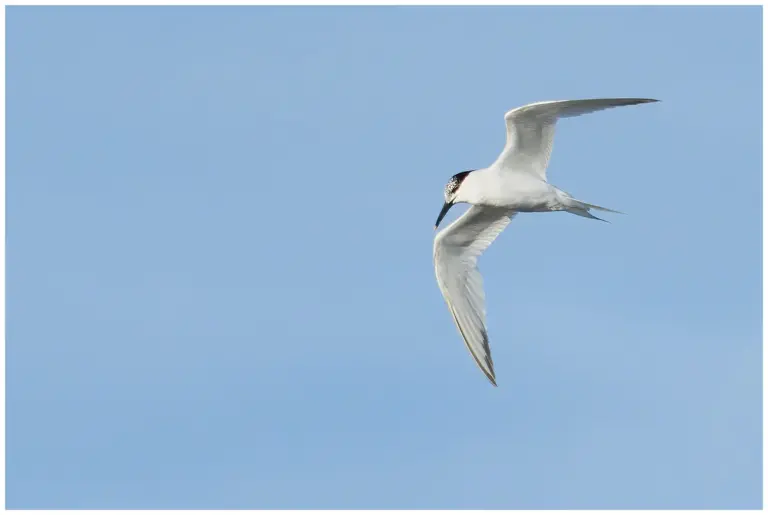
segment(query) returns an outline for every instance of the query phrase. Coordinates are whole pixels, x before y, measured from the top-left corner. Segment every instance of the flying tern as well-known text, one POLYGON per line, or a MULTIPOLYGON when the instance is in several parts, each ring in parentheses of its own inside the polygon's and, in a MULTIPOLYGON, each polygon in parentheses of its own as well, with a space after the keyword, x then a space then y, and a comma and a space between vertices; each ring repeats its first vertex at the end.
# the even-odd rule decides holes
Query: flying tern
POLYGON ((591 219, 601 220, 589 211, 594 210, 619 213, 613 210, 577 200, 569 194, 547 182, 546 172, 552 148, 556 123, 559 118, 572 117, 605 109, 654 102, 658 100, 639 98, 600 98, 592 99, 537 102, 508 111, 505 115, 506 129, 506 144, 496 161, 486 168, 460 172, 451 177, 444 190, 445 202, 436 221, 435 231, 451 206, 458 203, 469 203, 471 207, 450 225, 437 234, 434 241, 433 256, 438 285, 467 348, 477 364, 492 384, 496 386, 495 374, 485 321, 485 304, 482 278, 477 268, 477 259, 504 229, 518 212, 537 212, 564 211, 591 219))

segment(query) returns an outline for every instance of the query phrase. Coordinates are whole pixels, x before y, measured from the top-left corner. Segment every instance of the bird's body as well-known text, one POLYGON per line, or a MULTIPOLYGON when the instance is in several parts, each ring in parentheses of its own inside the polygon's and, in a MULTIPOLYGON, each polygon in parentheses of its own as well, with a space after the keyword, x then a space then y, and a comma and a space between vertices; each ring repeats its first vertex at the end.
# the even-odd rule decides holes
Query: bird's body
POLYGON ((477 259, 518 212, 566 211, 587 218, 598 219, 589 210, 615 211, 578 200, 547 182, 546 171, 554 137, 555 124, 559 118, 575 116, 609 108, 652 102, 657 100, 628 98, 630 99, 595 99, 541 102, 514 109, 506 113, 507 143, 495 162, 486 168, 462 172, 453 176, 445 188, 445 203, 436 223, 435 229, 454 203, 469 203, 472 207, 435 237, 433 256, 438 284, 466 346, 479 366, 495 387, 495 376, 485 324, 485 306, 482 279, 476 265, 477 259))
POLYGON ((531 174, 520 174, 508 173, 503 169, 496 167, 473 170, 462 183, 466 202, 475 205, 494 207, 505 207, 520 212, 540 212, 558 210, 561 204, 558 195, 559 190, 545 181, 531 174))

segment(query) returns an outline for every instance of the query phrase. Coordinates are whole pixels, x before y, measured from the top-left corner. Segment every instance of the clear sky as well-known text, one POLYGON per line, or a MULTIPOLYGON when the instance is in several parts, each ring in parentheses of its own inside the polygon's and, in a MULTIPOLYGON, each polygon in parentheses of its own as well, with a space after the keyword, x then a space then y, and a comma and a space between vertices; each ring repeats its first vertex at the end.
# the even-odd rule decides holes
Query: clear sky
POLYGON ((7 14, 7 504, 9 508, 760 508, 762 500, 761 197, 761 8, 8 8, 7 14), (451 174, 491 164, 504 144, 504 111, 535 100, 638 95, 663 102, 609 111, 560 122, 549 171, 550 180, 579 199, 627 212, 606 225, 564 213, 519 215, 479 261, 487 290, 489 331, 499 386, 493 389, 467 353, 436 285, 432 264, 433 227, 451 174))

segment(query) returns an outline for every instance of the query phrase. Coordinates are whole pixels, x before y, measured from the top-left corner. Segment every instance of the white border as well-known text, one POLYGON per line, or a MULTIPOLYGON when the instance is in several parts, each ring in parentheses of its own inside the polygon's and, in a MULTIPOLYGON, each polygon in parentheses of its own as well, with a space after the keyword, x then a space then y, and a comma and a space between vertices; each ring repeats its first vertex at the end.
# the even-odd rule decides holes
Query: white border
MULTIPOLYGON (((163 1, 137 0, 107 2, 92 0, 81 0, 74 3, 61 0, 42 1, 6 1, 3 6, 66 6, 70 5, 109 6, 123 5, 164 6, 170 5, 195 6, 293 5, 298 6, 313 6, 330 5, 339 6, 362 5, 367 6, 384 5, 435 6, 451 5, 490 6, 513 5, 538 6, 756 6, 765 6, 763 1, 749 0, 731 4, 722 2, 682 0, 671 2, 658 1, 616 2, 594 0, 585 3, 574 0, 561 0, 556 2, 485 0, 475 3, 456 0, 424 0, 409 2, 390 0, 379 0, 368 2, 337 0, 330 2, 306 0, 300 2, 284 0, 261 1, 231 0, 217 4, 201 0, 167 0, 163 1)), ((0 270, 0 285, 4 294, 0 297, 0 328, 3 334, 3 347, 0 361, 4 379, 0 385, 2 401, 0 432, 2 443, 0 447, 0 457, 5 465, 5 340, 6 331, 5 318, 6 235, 5 206, 5 156, 5 126, 4 122, 0 152, 2 175, 0 186, 2 209, 0 213, 0 249, 0 270)), ((0 14, 2 36, 0 43, 0 60, 2 64, 2 116, 5 121, 5 8, 0 14)), ((763 281, 763 321, 768 313, 765 300, 766 282, 765 276, 766 248, 765 228, 768 217, 764 208, 762 223, 763 281)), ((622 511, 637 513, 672 513, 676 514, 701 511, 695 510, 568 510, 583 513, 608 513, 622 511)), ((121 513, 187 513, 193 510, 120 510, 121 513)), ((283 515, 304 513, 296 510, 238 510, 248 513, 253 512, 283 515)), ((5 466, 0 469, 0 504, 5 510, 5 466)), ((450 513, 446 510, 425 511, 407 510, 394 511, 381 510, 380 514, 399 513, 429 514, 436 513, 450 513)), ((765 465, 767 453, 764 438, 763 443, 763 508, 766 504, 766 484, 765 465)), ((765 57, 768 46, 764 36, 763 41, 763 88, 766 82, 765 57)), ((766 147, 765 121, 766 113, 765 94, 763 94, 763 149, 766 147)), ((763 431, 765 431, 766 419, 765 410, 766 384, 763 379, 763 431)), ((516 513, 558 513, 552 510, 517 510, 516 513)), ((82 513, 78 510, 57 510, 56 514, 82 513)), ((763 177, 763 205, 768 188, 763 177)), ((462 513, 473 514, 484 513, 484 510, 467 510, 462 513)), ((768 17, 764 8, 762 12, 763 28, 768 17)), ((312 510, 325 513, 336 513, 336 510, 312 510)), ((766 368, 766 356, 763 350, 763 372, 766 368)), ((763 342, 768 333, 763 322, 763 342)), ((365 510, 347 510, 343 513, 354 513, 365 510)), ((42 510, 33 510, 29 513, 48 513, 42 510)), ((105 510, 81 511, 87 513, 100 512, 105 510)), ((737 510, 724 510, 726 514, 737 510)))
POLYGON ((287 0, 255 1, 251 0, 228 0, 214 4, 209 0, 131 0, 108 2, 93 0, 82 0, 75 2, 68 2, 64 0, 32 1, 17 0, 3 2, 7 6, 25 5, 56 6, 132 6, 140 5, 147 6, 247 6, 251 5, 288 6, 368 6, 391 5, 416 6, 504 6, 508 5, 529 6, 665 6, 673 7, 680 6, 762 6, 765 2, 761 0, 743 0, 731 3, 711 0, 699 1, 688 0, 668 1, 661 0, 632 2, 624 1, 592 0, 588 2, 580 2, 576 0, 563 0, 548 2, 533 0, 529 1, 509 0, 484 0, 477 2, 472 2, 465 0, 428 0, 412 1, 382 0, 361 1, 349 0, 336 0, 332 1, 312 0, 293 1, 287 0))

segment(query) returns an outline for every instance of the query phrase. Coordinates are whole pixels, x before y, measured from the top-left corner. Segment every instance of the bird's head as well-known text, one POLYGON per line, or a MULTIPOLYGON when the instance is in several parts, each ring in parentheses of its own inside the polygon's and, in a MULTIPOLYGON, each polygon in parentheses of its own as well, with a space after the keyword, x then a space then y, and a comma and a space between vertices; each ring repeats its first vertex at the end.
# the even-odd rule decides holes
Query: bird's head
POLYGON ((453 175, 446 185, 444 191, 445 202, 441 210, 435 225, 435 230, 437 229, 440 223, 451 207, 456 203, 461 201, 459 193, 461 185, 472 170, 467 170, 453 175))

